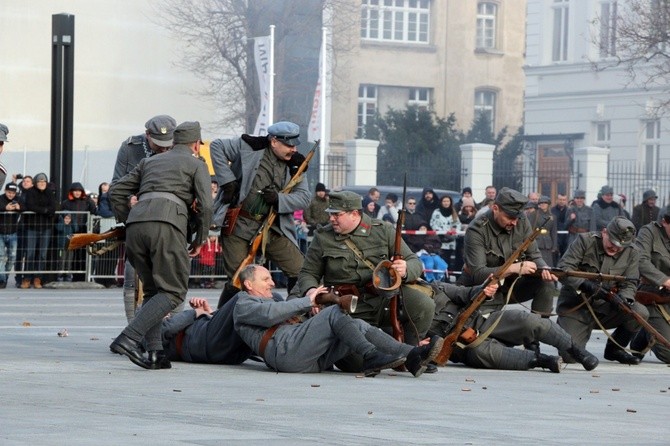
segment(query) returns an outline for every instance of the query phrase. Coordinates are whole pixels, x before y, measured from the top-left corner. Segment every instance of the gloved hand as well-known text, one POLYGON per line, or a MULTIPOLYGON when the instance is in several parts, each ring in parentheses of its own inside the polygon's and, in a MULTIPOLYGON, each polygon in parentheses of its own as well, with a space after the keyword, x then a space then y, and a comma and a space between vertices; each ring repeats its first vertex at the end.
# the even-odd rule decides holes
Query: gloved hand
POLYGON ((586 295, 591 296, 599 292, 601 288, 600 284, 591 280, 584 280, 579 286, 579 290, 586 294, 586 295))
MULTIPOLYGON (((296 173, 298 169, 305 159, 305 156, 298 152, 295 152, 287 163, 288 166, 290 171, 290 175, 292 176, 296 173)), ((306 173, 307 169, 305 169, 306 173)))
POLYGON ((272 206, 276 206, 278 202, 278 193, 275 189, 268 187, 266 187, 266 188, 262 190, 262 193, 264 201, 268 204, 272 206))
POLYGON ((234 197, 237 190, 238 185, 237 181, 231 181, 231 182, 225 184, 221 187, 222 191, 223 204, 229 204, 233 202, 234 197))

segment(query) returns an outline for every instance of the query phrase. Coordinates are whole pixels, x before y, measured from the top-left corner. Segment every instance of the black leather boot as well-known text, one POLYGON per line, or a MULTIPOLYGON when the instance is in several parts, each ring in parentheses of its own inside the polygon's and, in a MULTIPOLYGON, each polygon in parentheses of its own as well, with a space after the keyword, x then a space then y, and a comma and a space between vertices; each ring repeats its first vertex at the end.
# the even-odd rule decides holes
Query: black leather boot
POLYGON ((163 369, 169 369, 172 367, 170 361, 163 350, 159 351, 148 351, 148 360, 151 365, 151 369, 156 369, 154 370, 163 369))
POLYGON ((152 368, 150 363, 143 355, 139 347, 138 343, 125 335, 121 334, 110 344, 110 350, 115 353, 127 356, 133 363, 143 368, 148 369, 152 368))
POLYGON ((444 342, 444 339, 438 336, 434 336, 430 338, 430 343, 422 346, 415 347, 408 355, 405 364, 406 369, 416 377, 418 377, 424 373, 427 367, 435 358, 441 350, 444 342))
POLYGON ((590 371, 594 369, 598 366, 599 362, 598 358, 586 350, 579 347, 573 343, 571 349, 570 347, 567 351, 571 356, 573 358, 583 366, 585 370, 590 371))
POLYGON ((405 363, 406 358, 403 356, 392 355, 376 351, 374 353, 364 358, 363 368, 362 366, 363 374, 367 377, 377 376, 381 370, 395 368, 405 363))
POLYGON ((552 372, 556 373, 560 373, 563 362, 561 356, 554 356, 538 353, 537 353, 535 358, 529 363, 529 368, 533 368, 540 367, 544 369, 548 369, 552 372))
POLYGON ((626 347, 635 334, 621 327, 618 327, 611 336, 612 339, 608 339, 604 353, 604 358, 611 361, 617 361, 623 364, 633 365, 637 365, 640 363, 640 359, 628 353, 622 348, 618 346, 626 347), (618 345, 617 345, 612 341, 615 341, 618 345))

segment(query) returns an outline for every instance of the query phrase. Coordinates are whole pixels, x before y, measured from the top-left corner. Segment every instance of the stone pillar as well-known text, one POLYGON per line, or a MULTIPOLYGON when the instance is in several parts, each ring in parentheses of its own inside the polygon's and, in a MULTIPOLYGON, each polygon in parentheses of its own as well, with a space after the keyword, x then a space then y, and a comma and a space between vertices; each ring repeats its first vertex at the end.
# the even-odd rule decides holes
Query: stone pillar
POLYGON ((471 187, 473 192, 473 198, 477 204, 485 197, 485 190, 487 186, 492 185, 493 163, 493 154, 495 147, 494 145, 478 143, 464 144, 460 146, 461 154, 461 168, 462 174, 461 183, 461 187, 471 187))
MULTIPOLYGON (((608 165, 610 149, 597 147, 582 147, 574 149, 574 171, 578 173, 577 182, 575 189, 580 189, 586 191, 586 201, 587 205, 597 198, 597 195, 603 185, 608 184, 608 165)), ((574 191, 570 191, 571 198, 574 191)))
POLYGON ((348 167, 346 174, 346 186, 369 185, 377 185, 377 157, 379 141, 363 139, 356 139, 354 140, 347 140, 344 142, 346 154, 346 162, 348 167))

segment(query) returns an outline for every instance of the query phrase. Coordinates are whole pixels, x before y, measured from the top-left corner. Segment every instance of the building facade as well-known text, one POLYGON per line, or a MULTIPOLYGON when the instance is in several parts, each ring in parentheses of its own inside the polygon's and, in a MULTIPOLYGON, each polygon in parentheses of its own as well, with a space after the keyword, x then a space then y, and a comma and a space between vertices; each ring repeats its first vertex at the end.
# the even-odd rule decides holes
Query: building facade
POLYGON ((400 0, 351 0, 361 4, 349 14, 334 15, 334 20, 333 47, 348 47, 334 55, 331 114, 330 157, 342 156, 345 141, 365 137, 365 126, 377 111, 383 115, 389 108, 402 109, 409 105, 432 108, 442 118, 454 112, 460 129, 469 129, 476 113, 487 113, 496 132, 507 125, 511 132, 516 130, 522 123, 524 79, 523 70, 526 0, 498 1, 400 0), (357 26, 341 26, 350 22, 357 26))
POLYGON ((608 154, 606 180, 616 192, 628 195, 628 208, 640 201, 644 190, 655 189, 661 202, 668 196, 668 163, 670 159, 670 121, 656 113, 656 103, 661 91, 637 86, 630 83, 624 68, 611 67, 602 71, 594 70, 594 64, 615 60, 617 48, 615 18, 625 0, 528 0, 526 48, 526 80, 524 124, 526 136, 526 163, 537 174, 525 187, 550 196, 560 193, 571 194, 574 189, 587 189, 587 203, 596 198, 597 186, 588 185, 588 172, 576 160, 575 153, 592 151, 608 154))

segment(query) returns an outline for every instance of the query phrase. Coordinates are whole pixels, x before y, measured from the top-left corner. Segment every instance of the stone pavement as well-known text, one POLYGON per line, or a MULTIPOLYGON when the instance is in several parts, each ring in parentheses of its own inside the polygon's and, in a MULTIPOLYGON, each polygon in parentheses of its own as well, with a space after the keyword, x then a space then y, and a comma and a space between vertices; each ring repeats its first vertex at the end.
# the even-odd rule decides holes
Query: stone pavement
MULTIPOLYGON (((20 290, 8 288, 0 291, 0 445, 132 445, 136 444, 231 445, 407 445, 487 445, 584 444, 593 445, 670 444, 667 415, 670 404, 670 369, 652 356, 638 366, 625 366, 604 361, 592 373, 570 364, 559 375, 540 370, 521 372, 477 370, 451 364, 436 373, 415 379, 406 373, 385 372, 373 379, 336 372, 317 374, 276 374, 258 363, 248 362, 240 366, 225 366, 173 363, 172 370, 148 371, 109 351, 108 345, 125 325, 120 289, 64 289, 20 290), (57 336, 65 328, 69 336, 57 336)), ((595 331, 588 348, 602 360, 605 336, 595 331)), ((215 305, 219 290, 194 290, 188 295, 206 297, 215 305)), ((543 345, 543 350, 551 354, 552 348, 543 345)))

